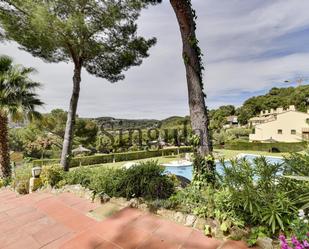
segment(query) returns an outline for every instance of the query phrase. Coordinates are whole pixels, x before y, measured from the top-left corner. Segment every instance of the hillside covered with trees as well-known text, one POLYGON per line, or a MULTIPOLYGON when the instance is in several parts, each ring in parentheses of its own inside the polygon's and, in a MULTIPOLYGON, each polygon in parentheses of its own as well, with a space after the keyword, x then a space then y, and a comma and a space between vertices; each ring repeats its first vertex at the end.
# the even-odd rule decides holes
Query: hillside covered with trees
POLYGON ((242 124, 246 124, 249 119, 254 116, 259 114, 263 110, 268 110, 272 108, 274 109, 280 107, 286 108, 290 105, 294 105, 298 111, 306 112, 309 104, 309 85, 303 85, 303 86, 283 88, 272 88, 267 94, 250 98, 244 102, 244 104, 237 111, 238 119, 242 124))

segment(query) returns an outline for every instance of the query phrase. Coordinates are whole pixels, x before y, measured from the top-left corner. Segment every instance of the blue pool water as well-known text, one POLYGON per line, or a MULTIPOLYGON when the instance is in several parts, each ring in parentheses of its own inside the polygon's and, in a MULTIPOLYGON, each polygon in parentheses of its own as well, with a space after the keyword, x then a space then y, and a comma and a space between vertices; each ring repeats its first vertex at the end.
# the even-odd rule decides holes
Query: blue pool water
MULTIPOLYGON (((193 166, 188 164, 189 165, 181 166, 165 166, 165 172, 168 173, 182 176, 190 180, 192 180, 193 176, 193 166)), ((270 156, 266 158, 269 163, 282 163, 283 161, 283 159, 279 157, 272 157, 270 156)), ((244 154, 240 155, 241 158, 246 158, 247 160, 252 162, 254 158, 259 157, 258 155, 244 154)), ((216 170, 219 174, 222 173, 222 166, 219 161, 216 161, 216 170)))

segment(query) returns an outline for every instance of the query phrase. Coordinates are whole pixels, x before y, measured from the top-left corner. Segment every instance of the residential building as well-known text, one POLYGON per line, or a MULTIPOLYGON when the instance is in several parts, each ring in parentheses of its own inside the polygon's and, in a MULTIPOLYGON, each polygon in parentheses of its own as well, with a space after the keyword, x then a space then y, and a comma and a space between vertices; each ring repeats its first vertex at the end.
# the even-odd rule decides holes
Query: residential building
POLYGON ((301 112, 296 111, 294 106, 290 106, 289 109, 285 110, 283 108, 279 108, 275 111, 269 112, 263 112, 263 114, 258 117, 251 119, 251 124, 254 129, 254 134, 250 134, 249 139, 252 142, 256 141, 263 142, 299 142, 303 140, 309 140, 309 114, 301 112))
POLYGON ((226 119, 226 124, 222 127, 224 128, 228 128, 235 127, 239 126, 238 117, 239 116, 227 116, 226 119))
POLYGON ((285 109, 281 107, 276 109, 277 110, 272 109, 263 111, 261 111, 259 116, 249 119, 249 123, 250 127, 255 127, 255 125, 256 125, 271 121, 276 120, 276 116, 285 112, 292 111, 296 111, 296 109, 294 105, 290 105, 288 109, 285 110, 285 109))

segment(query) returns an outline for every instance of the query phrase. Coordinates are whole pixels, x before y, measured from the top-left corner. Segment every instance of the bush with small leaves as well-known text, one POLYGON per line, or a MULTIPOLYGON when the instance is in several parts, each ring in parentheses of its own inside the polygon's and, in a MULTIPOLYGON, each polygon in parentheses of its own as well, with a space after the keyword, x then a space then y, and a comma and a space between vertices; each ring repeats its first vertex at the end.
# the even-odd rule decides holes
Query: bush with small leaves
POLYGON ((21 167, 17 168, 11 182, 11 187, 12 187, 20 194, 28 194, 29 192, 29 183, 31 176, 32 178, 31 169, 31 165, 24 165, 21 167))
POLYGON ((45 186, 49 186, 56 187, 59 182, 63 180, 64 176, 64 172, 62 167, 61 166, 56 164, 57 165, 53 165, 45 166, 42 168, 41 178, 42 182, 45 186))

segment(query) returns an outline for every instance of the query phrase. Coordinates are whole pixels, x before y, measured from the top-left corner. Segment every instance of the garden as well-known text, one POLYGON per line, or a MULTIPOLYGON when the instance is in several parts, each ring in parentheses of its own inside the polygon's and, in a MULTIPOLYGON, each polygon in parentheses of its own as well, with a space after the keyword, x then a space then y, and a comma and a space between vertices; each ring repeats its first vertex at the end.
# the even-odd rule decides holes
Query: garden
MULTIPOLYGON (((189 184, 183 185, 181 181, 177 176, 164 173, 164 169, 156 160, 145 160, 127 169, 120 167, 78 167, 66 172, 57 164, 43 166, 39 183, 34 187, 37 189, 50 187, 60 189, 68 185, 79 185, 90 190, 94 198, 105 196, 113 198, 124 198, 128 200, 135 200, 139 203, 147 206, 147 210, 164 216, 174 215, 176 221, 186 223, 186 218, 180 217, 193 217, 193 225, 202 230, 206 236, 246 241, 250 246, 266 244, 279 248, 280 240, 282 248, 308 248, 309 214, 309 154, 295 153, 285 157, 283 163, 270 163, 266 157, 257 157, 252 161, 242 158, 221 161, 223 174, 215 173, 215 181, 210 185, 196 178, 189 184)), ((1 185, 9 185, 22 194, 27 194, 29 190, 29 181, 33 164, 16 169, 11 180, 2 180, 1 185)))

